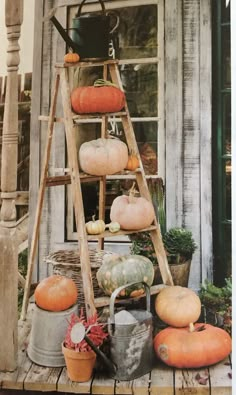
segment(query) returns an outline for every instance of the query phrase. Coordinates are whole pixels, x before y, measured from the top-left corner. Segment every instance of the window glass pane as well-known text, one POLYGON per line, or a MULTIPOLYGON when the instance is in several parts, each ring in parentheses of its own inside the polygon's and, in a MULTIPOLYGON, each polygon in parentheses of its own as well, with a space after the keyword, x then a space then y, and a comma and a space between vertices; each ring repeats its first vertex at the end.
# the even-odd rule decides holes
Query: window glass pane
POLYGON ((229 94, 223 96, 223 121, 224 139, 223 143, 224 151, 225 154, 231 154, 231 95, 229 94))
POLYGON ((225 88, 230 87, 231 83, 231 65, 230 36, 230 26, 223 26, 222 31, 222 78, 223 88, 225 88))
POLYGON ((119 30, 120 52, 120 59, 137 58, 152 57, 157 56, 157 7, 154 5, 145 6, 129 7, 119 10, 120 20, 119 30))
POLYGON ((230 220, 231 218, 231 161, 229 160, 227 160, 225 164, 225 203, 225 207, 226 219, 230 220))
POLYGON ((157 112, 157 64, 131 64, 129 65, 121 65, 120 68, 121 77, 123 85, 126 95, 128 105, 131 116, 135 117, 154 117, 158 115, 157 112))

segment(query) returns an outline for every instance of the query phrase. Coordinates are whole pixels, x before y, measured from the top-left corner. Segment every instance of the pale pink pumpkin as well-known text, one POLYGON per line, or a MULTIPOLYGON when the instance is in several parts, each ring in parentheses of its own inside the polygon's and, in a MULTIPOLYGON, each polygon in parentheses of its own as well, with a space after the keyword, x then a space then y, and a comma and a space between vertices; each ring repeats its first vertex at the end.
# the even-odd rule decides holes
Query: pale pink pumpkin
POLYGON ((154 209, 152 203, 143 197, 135 197, 133 189, 132 187, 129 196, 125 195, 119 196, 115 198, 112 204, 110 212, 110 219, 120 224, 121 229, 128 230, 137 230, 145 228, 150 226, 155 218, 155 214, 154 209))
POLYGON ((79 161, 81 169, 86 173, 93 175, 110 175, 119 172, 124 169, 127 163, 128 159, 128 149, 126 144, 118 139, 109 138, 107 139, 103 138, 99 138, 82 144, 79 151, 79 161))

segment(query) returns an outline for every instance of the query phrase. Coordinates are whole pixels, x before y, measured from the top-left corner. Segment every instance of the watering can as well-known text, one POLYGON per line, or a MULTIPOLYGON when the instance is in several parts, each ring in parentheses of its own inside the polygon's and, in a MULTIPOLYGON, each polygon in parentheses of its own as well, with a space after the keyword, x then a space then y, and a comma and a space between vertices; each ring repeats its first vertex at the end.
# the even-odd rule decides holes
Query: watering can
POLYGON ((56 8, 53 8, 44 20, 50 19, 67 44, 73 51, 79 54, 81 59, 107 59, 109 56, 114 57, 111 53, 111 44, 114 50, 113 40, 117 46, 117 38, 116 31, 119 25, 119 16, 113 12, 111 13, 106 13, 105 7, 103 1, 99 0, 102 9, 100 13, 81 14, 83 6, 86 0, 83 0, 80 5, 76 14, 72 21, 72 28, 67 30, 72 30, 72 37, 70 37, 66 30, 62 26, 55 16, 56 8), (115 17, 115 22, 113 27, 111 27, 113 14, 115 17))
POLYGON ((116 314, 114 312, 114 308, 115 300, 121 291, 128 287, 140 284, 140 283, 130 283, 116 289, 112 294, 110 300, 110 316, 108 320, 108 329, 110 340, 110 359, 99 349, 93 343, 87 335, 84 327, 82 323, 78 323, 73 326, 71 333, 71 338, 73 342, 77 343, 85 339, 91 347, 102 359, 108 369, 110 376, 115 379, 122 381, 135 379, 151 371, 153 360, 153 338, 152 334, 153 330, 152 317, 150 310, 150 289, 146 283, 141 283, 145 287, 146 297, 146 310, 132 310, 128 311, 124 310, 116 314))

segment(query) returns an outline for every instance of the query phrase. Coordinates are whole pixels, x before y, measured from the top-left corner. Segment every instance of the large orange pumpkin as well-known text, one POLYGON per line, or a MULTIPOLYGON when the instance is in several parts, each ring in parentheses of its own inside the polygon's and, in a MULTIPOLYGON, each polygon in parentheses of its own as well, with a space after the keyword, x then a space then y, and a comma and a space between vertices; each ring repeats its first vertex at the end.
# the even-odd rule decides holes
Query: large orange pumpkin
POLYGON ((72 306, 76 303, 78 294, 76 285, 74 281, 64 276, 58 275, 52 275, 42 280, 37 286, 34 293, 35 299, 37 306, 45 310, 52 311, 62 311, 67 309, 72 306))
POLYGON ((133 185, 130 191, 129 195, 124 195, 116 197, 113 201, 111 206, 110 215, 110 219, 120 224, 121 229, 128 230, 138 230, 143 229, 150 226, 155 218, 155 214, 154 209, 152 203, 143 197, 135 197, 134 194, 135 194, 134 185, 133 185))
POLYGON ((179 286, 171 286, 169 287, 163 288, 156 298, 155 303, 155 308, 156 312, 160 319, 169 325, 176 327, 184 327, 188 325, 192 322, 196 322, 200 316, 201 312, 201 303, 200 299, 196 293, 192 290, 188 288, 179 286))
POLYGON ((128 159, 128 149, 125 143, 118 139, 110 138, 106 139, 100 138, 82 144, 79 150, 79 161, 81 169, 86 173, 93 175, 110 175, 118 172, 124 169, 128 159))
POLYGON ((223 329, 207 324, 198 323, 193 326, 182 328, 175 328, 169 327, 162 330, 154 337, 154 349, 157 356, 167 365, 179 368, 196 368, 214 364, 222 360, 230 354, 232 347, 232 343, 230 335, 223 329))
POLYGON ((78 87, 73 90, 71 94, 71 103, 73 111, 79 114, 94 113, 103 113, 118 112, 124 108, 125 102, 124 92, 118 88, 114 86, 87 86, 85 87, 78 87))

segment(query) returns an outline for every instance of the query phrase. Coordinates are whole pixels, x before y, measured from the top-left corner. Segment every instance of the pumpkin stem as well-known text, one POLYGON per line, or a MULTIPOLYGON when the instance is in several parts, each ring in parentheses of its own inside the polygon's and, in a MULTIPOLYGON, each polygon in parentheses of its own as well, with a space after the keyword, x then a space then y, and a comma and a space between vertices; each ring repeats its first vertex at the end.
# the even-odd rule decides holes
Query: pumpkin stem
POLYGON ((110 81, 102 79, 97 79, 94 83, 94 87, 108 86, 112 86, 117 88, 117 85, 113 83, 110 81))
POLYGON ((131 203, 135 201, 135 200, 134 198, 136 193, 138 193, 138 192, 135 188, 135 182, 133 182, 133 184, 129 191, 129 202, 131 203))
POLYGON ((194 323, 190 323, 189 326, 189 332, 194 332, 195 330, 194 323))
POLYGON ((94 215, 96 214, 92 215, 92 221, 95 222, 95 219, 96 215, 94 215))

